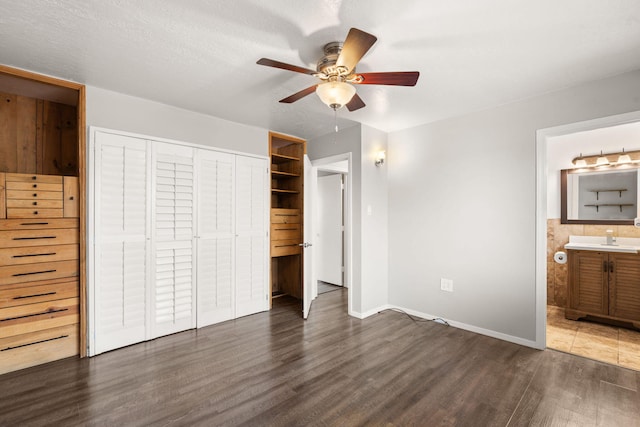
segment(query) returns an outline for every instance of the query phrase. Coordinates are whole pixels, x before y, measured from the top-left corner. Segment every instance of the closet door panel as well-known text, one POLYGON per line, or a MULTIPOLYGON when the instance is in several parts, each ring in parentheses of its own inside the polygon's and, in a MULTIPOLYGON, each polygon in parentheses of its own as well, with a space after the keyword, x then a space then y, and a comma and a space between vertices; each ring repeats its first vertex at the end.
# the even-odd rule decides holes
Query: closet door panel
POLYGON ((236 306, 236 317, 248 315, 268 309, 268 283, 267 256, 268 252, 267 225, 269 203, 268 194, 268 169, 266 160, 246 157, 237 156, 236 161, 236 282, 235 290, 236 306))
POLYGON ((234 220, 234 183, 235 155, 204 150, 198 150, 198 224, 197 228, 198 242, 198 308, 197 323, 200 327, 235 318, 234 271, 235 225, 234 220))
POLYGON ((96 137, 95 215, 96 263, 93 322, 95 335, 95 351, 99 353, 145 340, 147 324, 146 320, 147 270, 148 243, 147 232, 148 213, 147 208, 147 142, 141 139, 99 132, 96 137))
POLYGON ((153 243, 153 260, 152 273, 154 286, 151 297, 152 302, 151 321, 151 334, 153 338, 189 329, 195 327, 195 290, 194 239, 194 165, 192 148, 168 143, 153 142, 153 209, 152 213, 153 243))

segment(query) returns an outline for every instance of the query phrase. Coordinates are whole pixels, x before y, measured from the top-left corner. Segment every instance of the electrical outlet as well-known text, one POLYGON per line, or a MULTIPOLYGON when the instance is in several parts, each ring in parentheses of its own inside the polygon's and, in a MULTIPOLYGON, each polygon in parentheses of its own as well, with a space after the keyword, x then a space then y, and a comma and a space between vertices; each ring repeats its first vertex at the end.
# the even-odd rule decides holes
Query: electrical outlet
POLYGON ((453 292, 453 280, 449 279, 441 278, 441 290, 444 291, 449 292, 453 292))

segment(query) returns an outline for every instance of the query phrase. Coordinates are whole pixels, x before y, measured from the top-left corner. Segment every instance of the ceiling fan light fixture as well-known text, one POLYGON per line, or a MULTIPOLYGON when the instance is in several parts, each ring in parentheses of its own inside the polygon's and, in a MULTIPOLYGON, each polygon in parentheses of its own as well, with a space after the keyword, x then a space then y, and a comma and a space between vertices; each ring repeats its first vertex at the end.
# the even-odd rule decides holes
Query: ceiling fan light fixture
POLYGON ((342 81, 331 81, 323 83, 317 85, 316 92, 323 103, 335 110, 339 109, 351 101, 356 92, 355 86, 342 81))

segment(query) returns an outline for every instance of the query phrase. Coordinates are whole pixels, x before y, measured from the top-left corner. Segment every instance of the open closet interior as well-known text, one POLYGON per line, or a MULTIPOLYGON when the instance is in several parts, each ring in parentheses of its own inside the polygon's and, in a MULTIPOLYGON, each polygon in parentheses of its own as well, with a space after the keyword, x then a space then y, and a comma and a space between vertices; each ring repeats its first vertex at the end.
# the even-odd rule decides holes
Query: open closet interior
POLYGON ((298 138, 271 132, 269 136, 269 150, 271 158, 271 297, 285 294, 301 300, 303 296, 303 253, 301 245, 303 241, 304 164, 304 156, 306 152, 306 141, 298 138))
POLYGON ((83 184, 84 167, 84 86, 5 67, 0 65, 0 374, 74 355, 85 355, 83 270, 84 232, 83 184))

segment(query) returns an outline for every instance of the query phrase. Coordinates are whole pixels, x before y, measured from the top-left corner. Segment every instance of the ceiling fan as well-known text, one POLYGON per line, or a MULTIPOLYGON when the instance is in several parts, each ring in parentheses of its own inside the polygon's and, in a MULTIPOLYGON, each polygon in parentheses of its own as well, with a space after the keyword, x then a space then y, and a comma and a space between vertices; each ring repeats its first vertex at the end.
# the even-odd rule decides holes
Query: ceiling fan
POLYGON ((408 86, 415 86, 419 76, 419 72, 384 72, 356 73, 356 66, 359 61, 376 42, 377 37, 356 28, 351 28, 344 43, 338 42, 332 42, 324 45, 324 56, 318 61, 316 71, 301 67, 265 58, 258 59, 257 64, 310 75, 319 78, 321 82, 302 90, 279 101, 283 103, 292 103, 314 92, 318 95, 323 102, 335 111, 345 105, 349 111, 355 111, 366 105, 356 92, 354 85, 362 84, 408 86))

